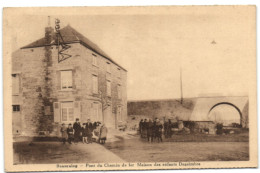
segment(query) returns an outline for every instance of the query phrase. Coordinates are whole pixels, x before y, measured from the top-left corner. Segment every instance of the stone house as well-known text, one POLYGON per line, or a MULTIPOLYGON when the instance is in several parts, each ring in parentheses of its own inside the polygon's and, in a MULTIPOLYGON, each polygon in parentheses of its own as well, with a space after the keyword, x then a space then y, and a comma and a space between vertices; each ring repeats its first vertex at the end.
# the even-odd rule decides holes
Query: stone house
POLYGON ((127 120, 127 95, 126 91, 127 79, 127 71, 108 56, 96 45, 74 29, 69 25, 59 30, 65 44, 71 47, 64 52, 72 57, 65 60, 58 62, 58 37, 53 28, 49 27, 45 27, 45 37, 23 47, 12 54, 12 86, 13 134, 18 135, 33 136, 41 134, 54 135, 58 135, 61 123, 69 124, 74 122, 77 117, 82 123, 86 122, 89 117, 93 122, 98 121, 104 122, 109 128, 117 128, 119 124, 127 120))

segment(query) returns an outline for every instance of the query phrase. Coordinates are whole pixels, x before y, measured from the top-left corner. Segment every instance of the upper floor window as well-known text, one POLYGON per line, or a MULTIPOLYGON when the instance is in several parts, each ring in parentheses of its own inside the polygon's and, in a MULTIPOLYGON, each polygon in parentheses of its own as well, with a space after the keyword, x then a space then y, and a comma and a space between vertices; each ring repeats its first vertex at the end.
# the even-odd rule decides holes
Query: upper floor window
POLYGON ((107 72, 110 73, 111 73, 111 65, 108 61, 106 67, 107 65, 107 72))
POLYGON ((18 74, 12 74, 12 94, 14 95, 19 94, 20 85, 19 78, 20 78, 18 74))
POLYGON ((96 66, 97 66, 97 56, 94 54, 92 54, 92 64, 96 66))
POLYGON ((61 71, 61 89, 64 90, 72 89, 72 71, 70 70, 66 70, 68 71, 61 71))
POLYGON ((98 92, 98 77, 96 75, 92 75, 92 81, 93 93, 97 94, 98 92))
POLYGON ((111 96, 111 83, 108 79, 107 82, 107 96, 111 96))
POLYGON ((20 105, 12 105, 13 112, 19 112, 20 110, 20 105))
POLYGON ((117 86, 118 99, 121 99, 121 85, 119 83, 117 86))
POLYGON ((121 78, 121 69, 119 67, 117 71, 118 78, 121 78))

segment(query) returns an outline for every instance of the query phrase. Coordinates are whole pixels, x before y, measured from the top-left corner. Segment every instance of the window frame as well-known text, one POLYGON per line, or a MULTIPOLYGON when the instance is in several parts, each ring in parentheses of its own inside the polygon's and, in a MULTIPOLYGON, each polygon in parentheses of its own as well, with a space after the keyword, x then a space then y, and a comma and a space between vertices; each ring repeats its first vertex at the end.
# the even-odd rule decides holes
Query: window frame
POLYGON ((21 108, 20 105, 16 104, 16 105, 12 105, 12 112, 20 112, 21 111, 21 108), (17 107, 17 108, 16 107, 17 107), (16 109, 15 109, 16 108, 16 109))
POLYGON ((65 123, 73 123, 74 121, 75 116, 74 111, 74 102, 72 101, 63 101, 65 102, 60 102, 60 122, 65 123), (67 120, 63 120, 63 109, 66 109, 66 114, 67 114, 66 116, 67 120), (62 105, 66 103, 70 103, 71 105, 71 107, 62 107, 64 106, 62 105), (73 113, 72 120, 70 120, 70 112, 72 109, 73 113))
POLYGON ((120 105, 121 106, 117 106, 117 120, 122 122, 123 121, 122 114, 122 106, 120 105), (119 113, 120 111, 120 115, 119 113))
POLYGON ((110 80, 106 80, 106 93, 107 93, 107 96, 111 97, 112 91, 111 91, 111 81, 110 80), (108 85, 109 84, 109 85, 108 85), (109 86, 109 87, 108 87, 109 86))
POLYGON ((121 69, 119 68, 117 68, 118 72, 118 78, 121 78, 121 69))
POLYGON ((110 62, 106 62, 106 69, 107 73, 110 73, 111 75, 111 63, 110 62))
POLYGON ((73 71, 71 70, 60 70, 60 89, 64 91, 68 90, 72 90, 73 88, 73 71), (63 77, 62 73, 64 73, 65 72, 70 72, 71 74, 71 86, 68 85, 70 84, 67 84, 66 88, 63 88, 63 77))
POLYGON ((120 84, 117 84, 117 95, 118 99, 122 99, 122 89, 120 84))
POLYGON ((97 54, 96 56, 93 52, 92 55, 92 65, 96 66, 97 68, 98 66, 97 54))
POLYGON ((95 117, 91 117, 95 119, 92 121, 98 121, 102 122, 102 115, 100 115, 100 110, 102 112, 100 109, 100 103, 96 102, 94 102, 92 103, 93 107, 92 105, 93 112, 93 116, 95 117))
POLYGON ((92 74, 92 92, 93 92, 93 94, 98 94, 98 75, 92 74), (96 78, 96 81, 94 81, 94 78, 96 78), (95 82, 96 82, 96 87, 95 87, 95 82), (97 88, 95 89, 95 88, 97 88))
POLYGON ((20 74, 16 73, 13 73, 12 76, 12 95, 19 95, 20 93, 20 74), (17 92, 14 92, 14 85, 17 84, 18 85, 17 88, 17 92), (14 82, 14 77, 16 81, 17 80, 18 81, 14 82))

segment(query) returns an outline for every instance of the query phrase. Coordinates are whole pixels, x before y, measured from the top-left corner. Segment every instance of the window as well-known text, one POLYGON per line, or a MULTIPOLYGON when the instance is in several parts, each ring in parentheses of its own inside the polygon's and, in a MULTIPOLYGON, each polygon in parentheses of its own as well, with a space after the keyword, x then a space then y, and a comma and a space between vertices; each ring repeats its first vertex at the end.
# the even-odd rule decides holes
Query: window
POLYGON ((107 96, 111 96, 111 83, 108 79, 107 82, 107 96))
POLYGON ((118 99, 121 99, 121 85, 119 83, 117 86, 118 99))
POLYGON ((13 112, 19 112, 20 110, 20 105, 12 105, 13 112))
POLYGON ((64 90, 72 89, 72 71, 70 70, 66 71, 61 71, 61 89, 64 90))
POLYGON ((99 108, 100 108, 100 104, 96 102, 94 102, 93 105, 93 115, 92 120, 95 121, 100 121, 101 123, 102 119, 99 108))
POLYGON ((117 108, 117 115, 118 121, 122 121, 123 120, 122 115, 122 108, 123 107, 119 106, 117 108))
POLYGON ((92 82, 93 86, 92 84, 93 89, 93 93, 97 94, 98 92, 98 77, 96 75, 92 75, 92 82))
POLYGON ((111 73, 111 65, 108 61, 107 63, 107 72, 110 73, 111 73))
POLYGON ((97 66, 97 56, 94 54, 92 54, 92 64, 96 66, 97 66))
POLYGON ((74 111, 73 102, 65 102, 61 103, 61 118, 62 122, 73 122, 74 120, 74 111))
POLYGON ((122 69, 118 68, 118 72, 117 75, 118 73, 118 78, 121 78, 121 70, 122 69))
POLYGON ((19 94, 20 84, 19 79, 19 75, 17 74, 12 74, 12 91, 13 95, 15 95, 19 94))

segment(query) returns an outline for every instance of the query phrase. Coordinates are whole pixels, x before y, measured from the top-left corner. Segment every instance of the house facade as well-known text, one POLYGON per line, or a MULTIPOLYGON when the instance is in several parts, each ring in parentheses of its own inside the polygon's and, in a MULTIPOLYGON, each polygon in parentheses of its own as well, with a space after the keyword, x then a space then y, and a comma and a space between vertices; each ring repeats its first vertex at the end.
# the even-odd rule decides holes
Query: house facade
POLYGON ((83 123, 89 119, 93 122, 98 121, 105 123, 107 127, 113 128, 117 128, 119 124, 125 122, 127 117, 127 95, 126 91, 127 71, 108 56, 96 45, 74 29, 69 25, 60 30, 61 35, 64 43, 70 47, 63 53, 72 56, 62 61, 58 62, 58 52, 60 48, 59 43, 59 39, 53 28, 49 27, 45 27, 45 37, 38 40, 24 47, 13 53, 12 58, 12 85, 13 135, 25 135, 32 136, 41 134, 50 135, 59 135, 60 125, 63 123, 67 124, 73 123, 77 117, 83 123))

